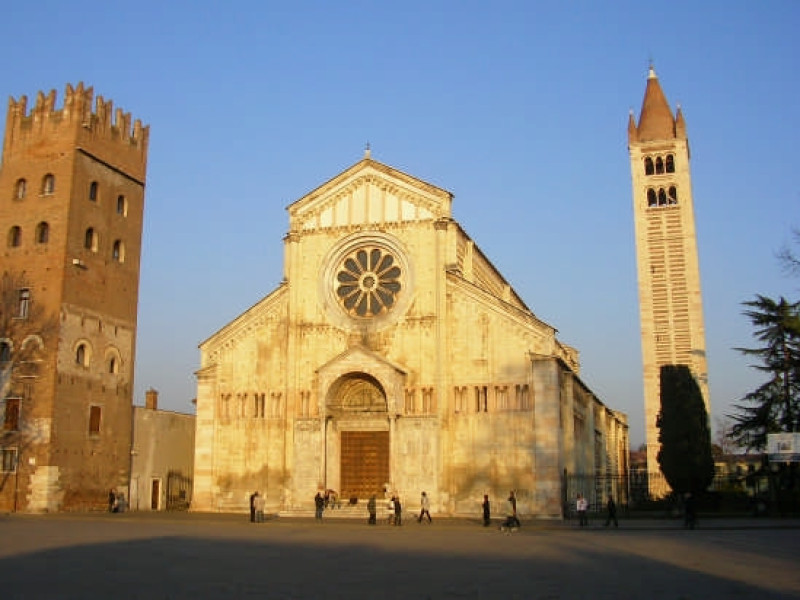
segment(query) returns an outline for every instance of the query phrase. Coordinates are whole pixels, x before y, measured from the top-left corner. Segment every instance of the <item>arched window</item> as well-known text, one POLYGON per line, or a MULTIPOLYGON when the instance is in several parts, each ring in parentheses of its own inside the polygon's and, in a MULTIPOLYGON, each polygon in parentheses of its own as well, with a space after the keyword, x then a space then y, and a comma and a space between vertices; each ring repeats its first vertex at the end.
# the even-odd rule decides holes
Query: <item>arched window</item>
POLYGON ((98 184, 96 181, 92 181, 90 184, 88 197, 90 201, 95 201, 97 200, 98 188, 98 184))
POLYGON ((656 174, 663 174, 664 172, 664 165, 663 160, 661 157, 657 157, 655 162, 655 166, 656 174))
POLYGON ((117 214, 123 216, 127 216, 128 207, 127 206, 127 200, 124 195, 119 195, 117 199, 117 206, 116 210, 117 214))
POLYGON ((123 263, 125 259, 125 252, 124 243, 120 240, 115 240, 112 250, 112 259, 120 263, 123 263))
POLYGON ((666 172, 669 173, 674 173, 675 171, 674 158, 671 154, 666 156, 666 172))
POLYGON ((98 251, 99 241, 99 236, 95 230, 90 226, 85 233, 84 248, 91 251, 96 253, 98 251))
POLYGON ((76 364, 84 367, 88 367, 90 363, 91 359, 91 350, 89 346, 86 342, 81 342, 76 346, 75 353, 75 360, 76 364))
POLYGON ((645 174, 648 175, 653 175, 654 173, 654 168, 653 161, 651 157, 646 157, 644 162, 645 168, 645 174))
POLYGON ((108 373, 113 374, 117 374, 118 372, 118 361, 116 357, 113 356, 109 358, 108 363, 108 373))
POLYGON ((652 207, 657 206, 657 199, 655 189, 654 191, 652 188, 647 190, 647 203, 648 207, 652 207))
POLYGON ((14 197, 16 200, 20 200, 24 198, 26 194, 27 183, 25 179, 21 178, 15 183, 14 197))
POLYGON ((55 177, 52 173, 47 173, 44 177, 42 181, 42 195, 50 195, 54 193, 55 189, 55 177))
POLYGON ((665 206, 667 203, 666 194, 663 188, 660 188, 658 192, 658 206, 665 206))
POLYGON ((10 247, 19 247, 21 244, 21 236, 22 234, 20 226, 12 226, 8 232, 7 245, 10 247))
POLYGON ((36 230, 35 239, 38 244, 44 244, 48 243, 49 237, 49 224, 45 222, 41 222, 37 225, 36 230))
POLYGON ((668 203, 671 205, 676 205, 678 202, 677 195, 677 191, 675 186, 671 186, 668 190, 668 203))

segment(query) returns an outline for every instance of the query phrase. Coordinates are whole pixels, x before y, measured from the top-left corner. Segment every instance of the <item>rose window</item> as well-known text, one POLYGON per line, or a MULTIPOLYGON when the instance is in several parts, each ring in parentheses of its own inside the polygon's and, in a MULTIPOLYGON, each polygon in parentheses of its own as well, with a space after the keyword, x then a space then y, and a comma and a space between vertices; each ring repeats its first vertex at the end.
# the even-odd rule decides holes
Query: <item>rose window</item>
POLYGON ((364 318, 374 317, 388 312, 395 304, 402 286, 401 281, 402 271, 391 254, 383 249, 375 248, 362 248, 353 252, 343 260, 336 276, 336 294, 342 306, 352 316, 364 318))

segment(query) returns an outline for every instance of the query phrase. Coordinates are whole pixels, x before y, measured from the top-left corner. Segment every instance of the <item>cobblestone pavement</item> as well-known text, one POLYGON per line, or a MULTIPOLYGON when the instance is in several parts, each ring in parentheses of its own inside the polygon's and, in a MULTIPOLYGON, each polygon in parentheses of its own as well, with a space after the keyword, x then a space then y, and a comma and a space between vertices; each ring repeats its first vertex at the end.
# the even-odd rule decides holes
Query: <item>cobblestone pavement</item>
POLYGON ((119 514, 0 515, 0 597, 4 599, 193 599, 219 598, 468 599, 617 599, 800 598, 800 520, 707 520, 697 530, 683 530, 677 521, 621 521, 619 529, 605 529, 599 521, 582 530, 570 522, 523 523, 521 530, 508 536, 477 521, 436 519, 431 526, 410 519, 401 527, 369 526, 363 521, 272 518, 262 524, 250 524, 246 515, 211 515, 172 513, 129 513, 119 514))

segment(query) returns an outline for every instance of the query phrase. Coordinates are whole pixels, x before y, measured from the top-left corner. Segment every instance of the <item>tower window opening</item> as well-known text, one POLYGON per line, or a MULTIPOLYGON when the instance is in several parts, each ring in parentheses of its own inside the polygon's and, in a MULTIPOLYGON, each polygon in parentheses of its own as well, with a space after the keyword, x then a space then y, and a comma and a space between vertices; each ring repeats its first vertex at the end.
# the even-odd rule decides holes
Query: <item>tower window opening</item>
POLYGON ((0 341, 0 363, 5 363, 10 362, 11 358, 11 345, 6 341, 0 341))
POLYGON ((49 237, 49 226, 47 222, 41 222, 37 225, 36 230, 35 239, 38 244, 44 244, 48 243, 49 237))
POLYGON ((0 472, 7 472, 12 473, 16 471, 17 467, 17 448, 3 448, 0 452, 1 457, 0 472))
POLYGON ((98 184, 95 180, 90 183, 88 198, 91 201, 97 201, 98 188, 98 184))
POLYGON ((91 357, 91 352, 89 347, 87 343, 82 342, 77 345, 75 352, 75 361, 77 365, 84 367, 88 367, 90 363, 91 357))
POLYGON ((672 154, 666 156, 666 172, 669 173, 674 173, 675 171, 674 158, 672 154))
POLYGON ((111 356, 108 362, 108 373, 112 374, 116 374, 119 372, 118 363, 116 357, 111 356))
POLYGON ((655 162, 655 166, 656 174, 663 174, 664 172, 664 163, 662 158, 661 157, 657 157, 655 162))
POLYGON ((658 192, 658 206, 666 206, 667 204, 666 194, 663 188, 661 188, 658 192))
POLYGON ((120 216, 126 217, 128 211, 127 200, 124 195, 119 195, 117 198, 117 206, 116 210, 117 214, 122 215, 120 216))
POLYGON ((5 399, 5 412, 3 422, 3 429, 7 431, 19 431, 21 400, 19 397, 10 397, 5 399))
POLYGON ((677 193, 677 191, 675 186, 671 186, 668 190, 668 204, 673 205, 674 205, 678 204, 677 193))
POLYGON ((644 161, 645 170, 645 174, 648 175, 653 175, 654 173, 654 166, 653 161, 651 157, 646 157, 644 161))
POLYGON ((21 200, 25 197, 26 193, 27 182, 23 177, 16 182, 14 193, 14 198, 17 200, 21 200))
POLYGON ((112 259, 119 263, 124 263, 125 259, 125 250, 124 243, 120 240, 116 240, 113 245, 112 252, 112 259))
POLYGON ((95 253, 98 251, 99 241, 99 236, 93 227, 88 227, 85 233, 84 248, 91 251, 95 253))
POLYGON ((655 189, 654 191, 652 188, 647 190, 647 201, 648 207, 653 207, 657 206, 657 199, 655 189))
POLYGON ((52 195, 55 190, 55 177, 52 173, 47 173, 44 177, 42 181, 42 195, 52 195))
POLYGON ((89 435, 97 435, 100 433, 101 413, 101 406, 90 406, 89 423, 89 435))
POLYGON ((29 313, 31 300, 31 293, 29 288, 23 288, 18 291, 18 307, 17 318, 22 319, 26 319, 29 313))
POLYGON ((12 226, 9 231, 8 235, 7 242, 8 247, 19 247, 21 244, 22 232, 21 227, 17 226, 12 226))

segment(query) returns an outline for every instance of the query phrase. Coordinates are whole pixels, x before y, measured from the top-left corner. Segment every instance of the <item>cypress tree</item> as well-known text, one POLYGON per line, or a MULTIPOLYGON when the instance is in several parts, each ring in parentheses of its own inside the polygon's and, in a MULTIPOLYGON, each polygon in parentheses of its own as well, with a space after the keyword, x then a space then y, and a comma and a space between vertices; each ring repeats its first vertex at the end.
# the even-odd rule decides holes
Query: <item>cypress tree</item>
POLYGON ((661 470, 672 489, 681 494, 688 492, 694 494, 705 491, 712 481, 714 474, 714 464, 711 445, 711 438, 708 416, 700 388, 687 365, 663 365, 660 372, 660 388, 661 410, 658 416, 659 440, 661 446, 657 457, 661 470))

